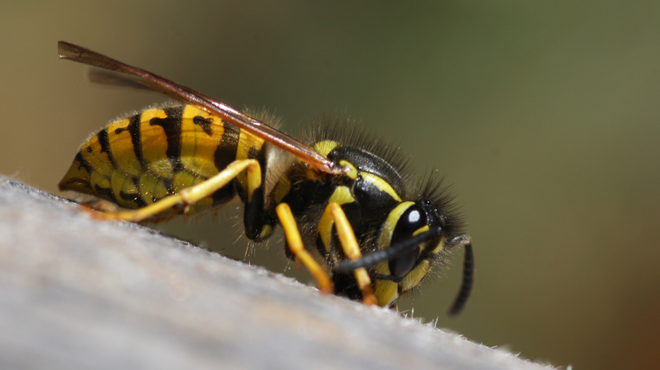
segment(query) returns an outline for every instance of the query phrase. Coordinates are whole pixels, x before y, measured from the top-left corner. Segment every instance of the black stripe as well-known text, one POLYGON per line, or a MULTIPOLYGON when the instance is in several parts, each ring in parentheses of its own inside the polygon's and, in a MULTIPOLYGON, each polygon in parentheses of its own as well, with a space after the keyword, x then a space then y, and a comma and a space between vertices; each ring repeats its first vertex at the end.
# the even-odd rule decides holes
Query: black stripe
POLYGON ((205 118, 202 116, 195 116, 193 119, 193 123, 200 126, 205 133, 209 136, 212 136, 213 131, 212 130, 211 123, 213 122, 212 118, 205 118))
POLYGON ((107 127, 106 127, 97 134, 98 139, 101 147, 101 153, 107 153, 108 157, 112 164, 113 168, 117 169, 117 166, 112 153, 109 146, 107 127))
MULTIPOLYGON (((132 182, 136 189, 138 189, 138 193, 134 194, 128 194, 130 195, 134 195, 135 197, 134 202, 138 204, 138 208, 141 208, 146 206, 147 205, 140 192, 139 191, 139 179, 136 177, 131 177, 132 182)), ((124 200, 124 193, 120 191, 120 195, 124 200)))
POLYGON ((133 145, 134 152, 137 159, 140 163, 143 171, 146 167, 144 162, 141 144, 140 121, 141 114, 137 114, 129 118, 130 122, 127 127, 131 136, 131 140, 133 145))
POLYGON ((236 127, 223 121, 224 131, 221 141, 214 154, 214 163, 218 171, 224 170, 229 164, 235 160, 237 148, 238 148, 239 132, 236 127))
POLYGON ((80 167, 83 167, 87 172, 91 174, 92 170, 92 168, 89 164, 83 157, 80 151, 79 151, 74 158, 74 160, 78 161, 80 164, 78 169, 80 169, 80 167))
POLYGON ((180 162, 181 148, 181 123, 183 111, 183 106, 178 107, 172 107, 163 109, 167 117, 161 118, 155 117, 150 120, 150 126, 158 125, 162 127, 166 135, 168 145, 166 153, 174 171, 177 172, 181 170, 182 166, 180 162))
MULTIPOLYGON (((161 179, 162 179, 164 187, 166 188, 169 194, 170 195, 174 195, 175 193, 173 186, 173 182, 172 179, 160 178, 161 179)), ((158 198, 161 199, 163 198, 158 198)))
POLYGON ((128 201, 136 203, 139 209, 147 205, 146 204, 139 193, 126 193, 122 191, 120 191, 120 196, 124 201, 128 201))
POLYGON ((251 146, 248 150, 248 154, 247 158, 253 159, 258 157, 256 156, 258 156, 260 152, 258 148, 251 146))
POLYGON ((99 197, 108 199, 109 200, 115 203, 117 203, 117 201, 111 188, 104 188, 100 187, 96 184, 94 187, 94 190, 99 197))

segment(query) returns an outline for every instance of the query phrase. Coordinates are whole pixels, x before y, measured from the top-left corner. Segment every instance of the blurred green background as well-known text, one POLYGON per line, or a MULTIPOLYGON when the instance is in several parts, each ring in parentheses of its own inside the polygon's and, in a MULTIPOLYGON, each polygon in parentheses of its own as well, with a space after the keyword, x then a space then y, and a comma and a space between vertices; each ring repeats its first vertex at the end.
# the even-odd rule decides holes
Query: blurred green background
MULTIPOLYGON (((428 321, 439 317, 438 326, 453 329, 474 341, 511 350, 526 358, 580 369, 655 368, 660 361, 660 170, 660 1, 557 1, 547 2, 479 0, 475 1, 385 2, 241 1, 177 2, 173 1, 51 2, 3 2, 0 6, 0 108, 4 114, 0 139, 0 173, 58 195, 56 186, 84 138, 116 116, 166 99, 159 94, 95 86, 86 81, 86 67, 57 59, 56 40, 71 41, 170 78, 238 107, 266 106, 285 118, 284 130, 293 134, 320 113, 345 111, 380 136, 393 139, 406 149, 420 173, 437 168, 452 185, 474 241, 477 261, 477 283, 473 298, 462 316, 450 320, 445 314, 459 286, 461 254, 454 254, 454 266, 398 306, 428 321)), ((240 204, 231 204, 216 217, 164 225, 161 229, 241 259, 246 255, 246 241, 240 238, 240 204)), ((249 261, 289 275, 281 244, 272 242, 268 249, 258 246, 247 254, 249 261)))

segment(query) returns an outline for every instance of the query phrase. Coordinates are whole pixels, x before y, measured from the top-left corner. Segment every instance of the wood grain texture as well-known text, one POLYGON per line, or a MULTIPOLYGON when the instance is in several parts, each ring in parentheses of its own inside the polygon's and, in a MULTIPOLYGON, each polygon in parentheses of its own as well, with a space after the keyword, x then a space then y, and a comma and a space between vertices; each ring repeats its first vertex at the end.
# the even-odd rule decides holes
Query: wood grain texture
POLYGON ((391 310, 369 307, 334 296, 320 296, 316 290, 279 275, 225 258, 135 224, 94 220, 77 210, 78 205, 0 176, 0 359, 0 368, 97 369, 367 369, 551 369, 518 358, 512 354, 473 343, 455 334, 447 333, 400 316, 391 310))

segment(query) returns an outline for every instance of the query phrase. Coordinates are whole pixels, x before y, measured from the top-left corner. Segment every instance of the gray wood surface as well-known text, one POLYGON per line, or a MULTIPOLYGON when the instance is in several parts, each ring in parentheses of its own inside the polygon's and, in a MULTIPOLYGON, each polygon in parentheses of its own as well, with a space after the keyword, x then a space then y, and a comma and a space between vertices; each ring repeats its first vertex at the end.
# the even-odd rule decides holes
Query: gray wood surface
POLYGON ((391 310, 369 307, 333 296, 321 296, 316 290, 279 275, 225 258, 135 224, 98 221, 79 211, 74 203, 0 177, 0 369, 370 369, 550 369, 518 358, 512 354, 473 343, 461 337, 400 316, 391 310))

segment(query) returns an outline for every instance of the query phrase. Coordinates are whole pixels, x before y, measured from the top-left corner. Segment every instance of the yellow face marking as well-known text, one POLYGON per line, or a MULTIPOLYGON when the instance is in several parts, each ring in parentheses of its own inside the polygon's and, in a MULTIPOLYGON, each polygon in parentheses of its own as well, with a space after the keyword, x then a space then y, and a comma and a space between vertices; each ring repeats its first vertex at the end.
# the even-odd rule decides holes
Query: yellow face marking
POLYGON ((428 273, 430 269, 430 264, 428 260, 424 260, 419 263, 414 269, 407 274, 401 283, 401 292, 406 291, 411 289, 417 286, 421 281, 428 273))
POLYGON ((433 254, 437 254, 441 252, 444 249, 445 239, 443 236, 440 240, 440 241, 436 247, 435 247, 431 253, 433 254))
POLYGON ((427 225, 424 226, 418 229, 414 232, 413 232, 412 236, 416 236, 424 232, 426 232, 430 230, 429 226, 427 225))
MULTIPOLYGON (((445 238, 443 237, 442 236, 438 244, 431 252, 431 254, 436 254, 441 252, 444 246, 444 242, 445 238)), ((427 225, 420 228, 413 233, 412 236, 416 236, 424 232, 430 231, 430 227, 427 225)), ((420 255, 423 250, 424 249, 420 249, 420 255)))
MULTIPOLYGON (((318 225, 317 230, 318 235, 320 236, 326 250, 329 254, 331 250, 332 229, 334 225, 334 218, 331 212, 326 209, 321 218, 318 225)), ((338 186, 329 199, 328 203, 336 203, 341 204, 351 203, 355 201, 349 189, 345 186, 338 186)))
POLYGON ((129 120, 128 118, 111 123, 107 128, 109 145, 115 162, 119 170, 127 174, 135 176, 140 176, 142 169, 141 164, 136 156, 130 132, 128 130, 129 120))
POLYGON ((383 249, 389 247, 394 229, 401 215, 411 206, 415 203, 411 201, 406 201, 408 202, 403 202, 393 209, 388 216, 380 236, 378 244, 379 249, 383 249))
POLYGON ((387 261, 377 264, 375 268, 376 273, 382 275, 391 275, 391 273, 389 267, 389 262, 387 261))
POLYGON ((399 295, 398 290, 398 284, 392 281, 376 279, 375 284, 375 293, 379 306, 383 306, 385 307, 389 306, 398 299, 399 295))
POLYGON ((215 165, 215 151, 220 144, 225 131, 224 126, 220 118, 211 115, 191 105, 187 105, 183 112, 181 124, 181 162, 185 168, 192 172, 207 178, 214 176, 219 172, 215 165))
POLYGON ((322 141, 315 144, 314 145, 314 149, 318 152, 324 156, 326 156, 333 150, 338 146, 338 143, 334 141, 326 140, 327 141, 322 141))
POLYGON ((356 179, 358 176, 358 171, 357 169, 354 165, 349 162, 345 160, 340 160, 339 164, 343 167, 344 171, 344 175, 345 174, 351 179, 356 179))
MULTIPOLYGON (((376 290, 376 294, 379 306, 388 306, 392 304, 399 296, 398 289, 398 284, 395 282, 387 280, 375 279, 376 290)), ((375 272, 378 274, 387 276, 391 275, 389 267, 389 263, 390 262, 386 261, 379 264, 375 267, 375 272)))
POLYGON ((101 145, 99 141, 98 135, 94 135, 82 145, 80 151, 85 161, 92 167, 94 171, 99 173, 109 178, 114 170, 114 168, 107 153, 102 151, 101 145))
POLYGON ((162 109, 149 109, 142 112, 140 118, 140 127, 141 147, 144 161, 148 170, 161 177, 169 179, 173 177, 173 172, 172 167, 166 152, 168 147, 167 137, 163 127, 156 125, 151 125, 151 119, 156 118, 167 118, 166 112, 162 109))
POLYGON ((401 198, 399 196, 389 183, 380 177, 369 173, 361 172, 361 175, 364 181, 366 181, 375 186, 380 190, 387 193, 394 199, 399 202, 401 202, 401 198))

